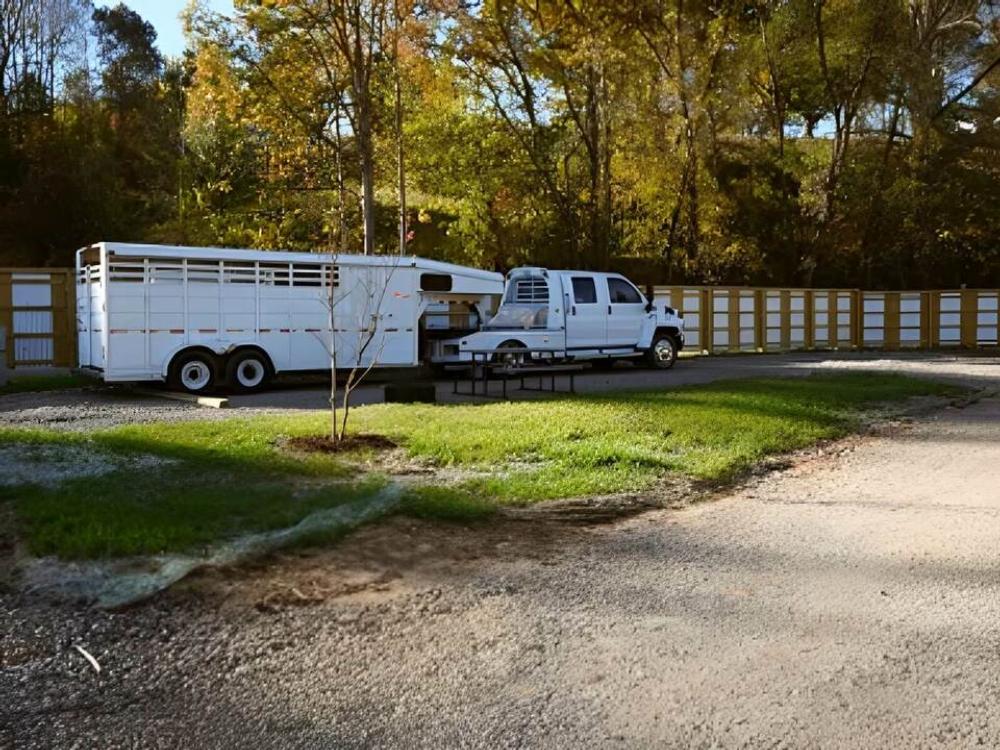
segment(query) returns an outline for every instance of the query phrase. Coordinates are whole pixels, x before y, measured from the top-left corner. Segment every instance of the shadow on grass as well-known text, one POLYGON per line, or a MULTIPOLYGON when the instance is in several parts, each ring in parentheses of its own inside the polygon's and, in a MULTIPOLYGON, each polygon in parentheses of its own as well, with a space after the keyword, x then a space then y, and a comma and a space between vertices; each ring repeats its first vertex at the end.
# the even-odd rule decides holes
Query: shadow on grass
MULTIPOLYGON (((663 392, 592 395, 509 404, 422 406, 375 406, 368 415, 359 408, 355 427, 400 439, 411 454, 461 466, 481 466, 491 474, 410 488, 399 510, 413 516, 466 522, 491 515, 499 504, 525 504, 540 500, 646 490, 665 474, 675 471, 701 481, 729 482, 768 456, 844 435, 856 426, 860 408, 874 403, 955 392, 955 388, 900 376, 853 373, 790 379, 747 380, 686 387, 663 392)), ((67 481, 56 488, 20 487, 15 507, 33 553, 89 557, 187 550, 234 533, 274 529, 293 524, 311 512, 354 500, 376 491, 383 481, 377 477, 357 481, 359 468, 346 457, 286 450, 288 439, 322 433, 325 419, 313 417, 263 417, 209 422, 132 425, 87 435, 37 430, 0 429, 0 442, 55 445, 86 445, 119 459, 112 473, 67 481), (157 456, 151 466, 131 459, 157 456)))

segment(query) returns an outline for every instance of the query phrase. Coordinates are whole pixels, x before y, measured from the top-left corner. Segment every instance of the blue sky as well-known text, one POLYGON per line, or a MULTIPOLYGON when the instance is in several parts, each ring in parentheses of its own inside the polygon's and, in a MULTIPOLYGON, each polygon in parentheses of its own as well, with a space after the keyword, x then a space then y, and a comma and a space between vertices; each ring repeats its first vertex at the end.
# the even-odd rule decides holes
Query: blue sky
MULTIPOLYGON (((183 52, 184 42, 181 23, 179 19, 180 14, 188 4, 188 0, 124 0, 124 4, 139 14, 146 20, 152 23, 158 34, 157 44, 161 52, 167 56, 178 56, 183 52)), ((230 13, 233 9, 232 0, 206 0, 206 4, 213 9, 225 13, 230 13)), ((98 2, 97 5, 116 5, 118 0, 108 0, 104 2, 98 2)))

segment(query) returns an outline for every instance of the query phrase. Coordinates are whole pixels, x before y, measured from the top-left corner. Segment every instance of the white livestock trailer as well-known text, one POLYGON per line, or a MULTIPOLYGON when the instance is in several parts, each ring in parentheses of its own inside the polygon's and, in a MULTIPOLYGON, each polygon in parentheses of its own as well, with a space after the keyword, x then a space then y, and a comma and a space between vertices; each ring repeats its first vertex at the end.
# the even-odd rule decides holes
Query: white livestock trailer
POLYGON ((109 381, 165 381, 194 393, 206 392, 223 383, 239 391, 259 390, 278 372, 329 370, 334 351, 338 367, 415 367, 426 361, 448 361, 442 341, 476 330, 491 315, 503 293, 503 277, 499 274, 415 257, 340 255, 128 244, 104 242, 80 249, 76 257, 79 366, 109 381))

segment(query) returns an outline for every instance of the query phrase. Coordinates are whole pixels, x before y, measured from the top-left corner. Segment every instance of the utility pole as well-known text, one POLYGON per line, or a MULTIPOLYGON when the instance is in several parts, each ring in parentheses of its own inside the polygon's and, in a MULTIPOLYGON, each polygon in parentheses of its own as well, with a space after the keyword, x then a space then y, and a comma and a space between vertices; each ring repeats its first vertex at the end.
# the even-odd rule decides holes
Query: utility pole
POLYGON ((393 5, 394 27, 393 45, 395 109, 395 128, 397 151, 399 222, 399 256, 405 255, 408 234, 405 176, 405 156, 403 132, 403 110, 399 52, 399 38, 402 27, 402 20, 399 10, 399 0, 394 0, 393 5))

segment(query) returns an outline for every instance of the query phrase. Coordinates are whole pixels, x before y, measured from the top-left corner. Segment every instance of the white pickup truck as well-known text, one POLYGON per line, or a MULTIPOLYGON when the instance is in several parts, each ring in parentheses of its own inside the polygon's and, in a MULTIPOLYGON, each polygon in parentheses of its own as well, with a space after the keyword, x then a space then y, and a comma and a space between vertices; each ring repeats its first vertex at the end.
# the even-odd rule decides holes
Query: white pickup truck
POLYGON ((529 349, 533 358, 557 358, 613 361, 619 359, 644 357, 649 366, 664 369, 672 367, 684 342, 684 320, 669 306, 648 299, 627 279, 619 274, 582 271, 549 270, 535 267, 522 267, 509 272, 502 302, 495 316, 478 332, 467 335, 458 340, 458 350, 466 360, 479 353, 508 349, 529 349))

